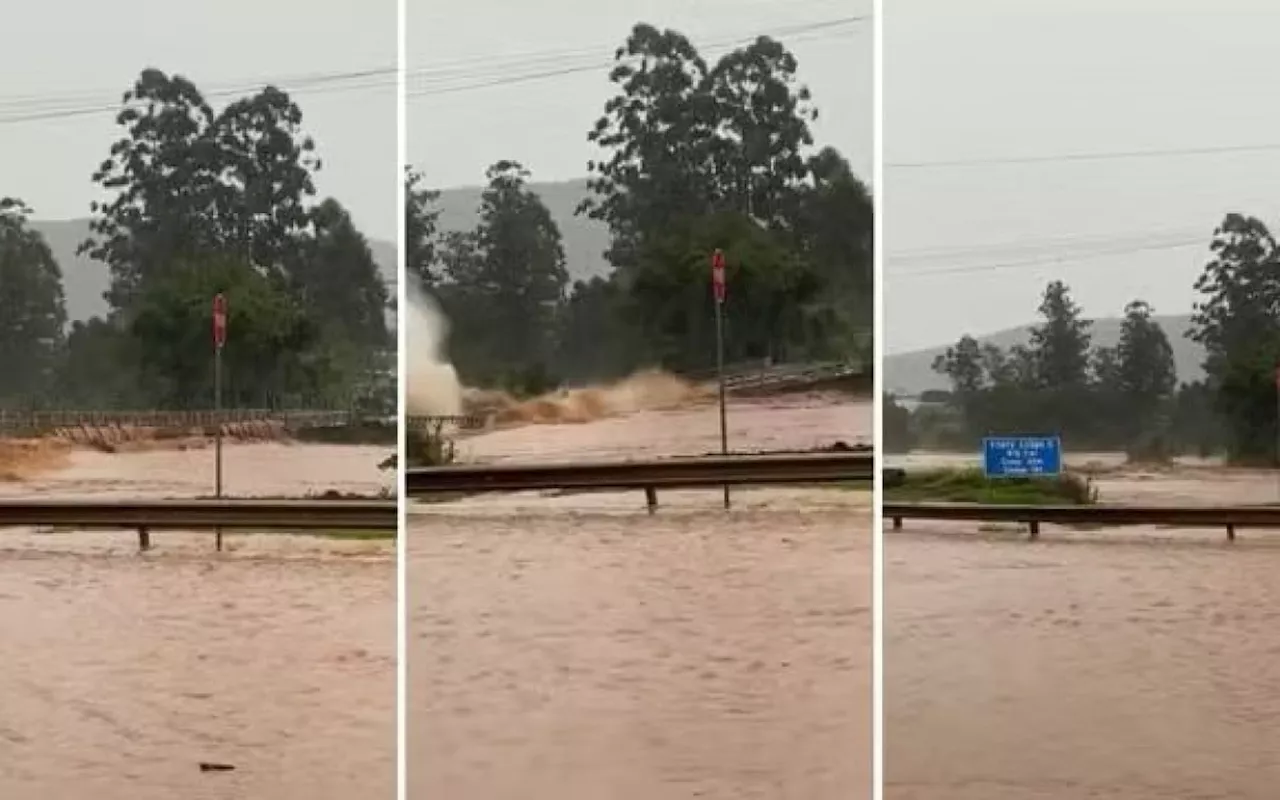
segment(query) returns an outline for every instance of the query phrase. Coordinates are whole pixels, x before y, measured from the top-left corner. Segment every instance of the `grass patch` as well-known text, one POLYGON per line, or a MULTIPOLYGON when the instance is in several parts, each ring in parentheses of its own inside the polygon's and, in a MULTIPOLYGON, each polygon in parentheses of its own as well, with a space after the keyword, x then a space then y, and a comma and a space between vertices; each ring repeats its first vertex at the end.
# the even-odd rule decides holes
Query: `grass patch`
POLYGON ((356 530, 304 531, 297 531, 297 535, 308 535, 337 540, 362 541, 394 540, 397 536, 397 530, 373 529, 354 529, 356 530))
POLYGON ((874 481, 851 480, 827 483, 807 484, 798 484, 806 488, 825 489, 835 489, 847 491, 864 491, 871 492, 874 488, 874 481))
POLYGON ((908 470, 901 485, 885 489, 885 499, 892 502, 947 502, 1015 505, 1086 505, 1096 503, 1098 498, 1097 490, 1088 478, 1070 472, 1056 478, 1012 478, 988 479, 980 469, 936 469, 922 471, 908 470))
MULTIPOLYGON (((335 540, 356 541, 370 541, 393 540, 397 539, 397 531, 384 529, 278 529, 273 532, 280 535, 321 538, 335 540)), ((224 529, 224 536, 233 537, 239 534, 259 534, 272 532, 251 529, 239 530, 224 529)))

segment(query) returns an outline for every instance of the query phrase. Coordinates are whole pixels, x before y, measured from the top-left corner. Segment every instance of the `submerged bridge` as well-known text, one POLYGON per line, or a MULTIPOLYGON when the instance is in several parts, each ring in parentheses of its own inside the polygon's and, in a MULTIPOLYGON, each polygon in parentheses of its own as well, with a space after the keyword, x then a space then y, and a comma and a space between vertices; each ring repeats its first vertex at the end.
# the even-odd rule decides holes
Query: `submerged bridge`
MULTIPOLYGON (((752 364, 738 364, 725 367, 725 385, 727 394, 742 396, 762 395, 820 389, 871 389, 872 374, 860 363, 853 360, 774 365, 752 364)), ((716 371, 702 371, 685 375, 686 379, 713 384, 717 378, 716 371)))
POLYGON ((336 427, 377 421, 360 414, 346 410, 225 409, 220 411, 206 410, 172 411, 158 410, 88 411, 73 410, 0 411, 0 436, 45 435, 68 429, 94 427, 125 427, 171 429, 210 429, 234 423, 276 422, 290 429, 317 427, 336 427))

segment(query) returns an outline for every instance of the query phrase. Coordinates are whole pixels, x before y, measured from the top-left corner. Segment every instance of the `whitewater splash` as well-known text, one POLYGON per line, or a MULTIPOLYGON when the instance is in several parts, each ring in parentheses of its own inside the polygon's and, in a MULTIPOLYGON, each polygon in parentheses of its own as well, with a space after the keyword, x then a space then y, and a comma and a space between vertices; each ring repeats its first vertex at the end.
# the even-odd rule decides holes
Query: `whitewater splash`
POLYGON ((463 392, 455 369, 444 353, 444 344, 448 330, 448 320, 433 299, 411 282, 407 288, 405 323, 406 364, 408 369, 406 392, 406 413, 411 416, 452 416, 462 414, 463 392))
POLYGON ((578 424, 645 411, 673 409, 713 399, 711 390, 674 375, 657 370, 642 370, 614 383, 558 390, 532 399, 518 400, 505 392, 465 389, 464 402, 468 413, 485 417, 504 427, 532 424, 578 424))
POLYGON ((665 372, 645 369, 612 384, 559 390, 533 399, 519 399, 501 390, 464 388, 444 351, 449 322, 432 297, 415 285, 409 285, 405 311, 408 381, 406 389, 406 413, 410 416, 475 416, 500 425, 584 423, 607 417, 657 409, 676 407, 708 398, 706 389, 665 372))

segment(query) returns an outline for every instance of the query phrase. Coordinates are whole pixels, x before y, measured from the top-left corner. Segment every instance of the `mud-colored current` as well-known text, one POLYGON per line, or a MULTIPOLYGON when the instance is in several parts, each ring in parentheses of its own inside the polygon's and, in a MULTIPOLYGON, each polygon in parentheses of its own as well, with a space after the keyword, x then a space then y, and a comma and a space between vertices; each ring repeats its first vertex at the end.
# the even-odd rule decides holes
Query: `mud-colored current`
MULTIPOLYGON (((1276 797, 1280 774, 1280 633, 1280 537, 1246 530, 1229 546, 1222 531, 1143 528, 1079 531, 1045 528, 1037 544, 995 526, 911 522, 903 533, 885 533, 885 797, 894 800, 1071 800, 1084 797, 1132 800, 1203 798, 1265 800, 1276 797)), ((1277 479, 1271 474, 1196 464, 1158 470, 1113 468, 1096 479, 1105 502, 1186 503, 1272 502, 1277 479)))
MULTIPOLYGON (((871 494, 849 490, 764 489, 734 492, 734 509, 726 514, 717 491, 662 492, 657 515, 645 515, 643 494, 513 495, 414 507, 408 531, 408 784, 411 798, 491 799, 636 800, 655 798, 854 800, 870 797, 871 729, 871 494)), ((529 426, 468 440, 465 453, 477 459, 619 458, 706 452, 718 446, 715 408, 649 411, 582 425, 529 426)), ((793 448, 863 439, 870 425, 869 406, 795 399, 785 402, 746 404, 730 410, 732 439, 740 449, 793 448)))
MULTIPOLYGON (((154 552, 138 556, 133 534, 54 532, 0 529, 0 618, 6 651, 0 667, 4 701, 0 722, 0 797, 13 800, 84 797, 118 800, 189 798, 304 800, 395 796, 395 558, 392 544, 293 536, 228 534, 228 552, 215 554, 209 532, 157 533, 154 552), (200 771, 201 762, 234 766, 231 771, 200 771)), ((176 497, 211 494, 212 451, 154 451, 115 455, 71 450, 52 470, 24 471, 25 480, 0 484, 5 497, 176 497)), ((313 490, 373 491, 392 480, 376 471, 381 449, 276 445, 237 445, 226 448, 228 494, 301 495, 313 490)))

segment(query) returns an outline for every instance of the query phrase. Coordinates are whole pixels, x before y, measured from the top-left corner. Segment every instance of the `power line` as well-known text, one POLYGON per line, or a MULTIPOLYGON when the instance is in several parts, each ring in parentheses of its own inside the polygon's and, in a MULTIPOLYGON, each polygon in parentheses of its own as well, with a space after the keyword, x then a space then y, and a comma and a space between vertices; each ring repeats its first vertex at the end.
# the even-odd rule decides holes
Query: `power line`
MULTIPOLYGON (((580 73, 608 70, 618 63, 618 59, 601 59, 597 54, 602 48, 591 50, 549 51, 525 56, 524 72, 516 72, 520 63, 494 66, 491 61, 484 68, 465 70, 446 64, 411 71, 406 77, 407 84, 412 80, 420 85, 405 92, 408 98, 426 97, 534 81, 580 73), (555 67, 557 61, 565 63, 555 67)), ((857 15, 794 25, 756 33, 750 36, 737 36, 703 44, 699 48, 705 51, 725 50, 751 43, 761 36, 796 39, 816 38, 824 34, 839 33, 839 29, 871 19, 870 15, 857 15)), ((472 63, 476 59, 464 59, 461 63, 472 63)))
POLYGON ((885 168, 904 169, 966 168, 972 167, 1121 160, 1205 156, 1279 151, 1280 143, 1253 144, 1191 147, 1162 149, 1103 151, 1042 155, 978 158, 925 161, 891 162, 885 164, 885 168))
MULTIPOLYGON (((224 85, 201 93, 206 100, 238 97, 264 88, 269 85, 279 86, 291 95, 332 93, 392 88, 396 86, 397 70, 395 66, 331 73, 318 73, 290 76, 283 80, 263 80, 232 85, 224 85)), ((58 98, 54 96, 0 99, 0 125, 67 119, 121 111, 126 105, 120 102, 71 103, 64 94, 63 105, 57 105, 58 98), (41 103, 54 107, 40 108, 41 103), (10 113, 4 113, 7 105, 10 113)))
MULTIPOLYGON (((500 55, 485 54, 450 60, 408 70, 407 76, 443 74, 474 69, 474 65, 486 65, 500 70, 522 65, 530 65, 576 57, 587 57, 598 59, 601 51, 613 52, 614 47, 593 46, 566 50, 546 50, 500 55)), ((778 37, 849 25, 870 20, 872 15, 849 15, 814 22, 798 23, 752 34, 742 33, 706 42, 700 46, 713 48, 748 43, 763 35, 778 37)))
MULTIPOLYGON (((419 86, 406 92, 409 97, 429 96, 517 83, 584 72, 607 70, 619 63, 617 59, 602 59, 597 55, 600 49, 536 53, 525 59, 525 73, 513 72, 520 64, 489 64, 483 69, 459 70, 445 65, 411 71, 406 78, 406 83, 417 82, 419 86), (528 71, 530 67, 550 63, 540 69, 528 71), (557 61, 568 63, 555 67, 557 61), (588 56, 589 60, 583 61, 583 56, 588 56)), ((750 37, 738 37, 704 45, 703 50, 726 50, 749 43, 762 35, 790 35, 793 41, 798 38, 812 38, 829 30, 867 19, 864 17, 847 17, 834 20, 794 26, 781 32, 759 33, 750 37)))
POLYGON ((1041 257, 968 266, 926 270, 892 271, 893 278, 909 278, 947 274, 975 273, 1046 264, 1080 262, 1102 257, 1131 254, 1141 252, 1179 249, 1198 246, 1207 247, 1208 243, 1204 237, 1144 245, 1134 245, 1097 250, 1086 254, 1060 254, 1041 257))
POLYGON ((1017 239, 971 245, 918 248, 893 252, 889 257, 896 263, 932 261, 1034 252, 1039 250, 1083 247, 1084 248, 1099 247, 1109 249, 1131 245, 1143 246, 1173 241, 1186 241, 1199 237, 1203 238, 1203 232, 1185 229, 1149 231, 1134 234, 1107 234, 1059 236, 1035 239, 1017 239))
MULTIPOLYGON (((205 88, 209 94, 247 91, 267 85, 290 85, 357 78, 396 75, 396 66, 392 64, 368 69, 328 72, 313 71, 277 76, 267 80, 260 77, 225 79, 205 84, 205 88)), ((19 108, 47 106, 58 102, 80 104, 98 101, 105 96, 119 96, 119 90, 101 87, 91 90, 42 92, 38 94, 10 95, 0 94, 0 107, 19 108)), ((171 77, 182 76, 182 72, 170 73, 171 77)))

